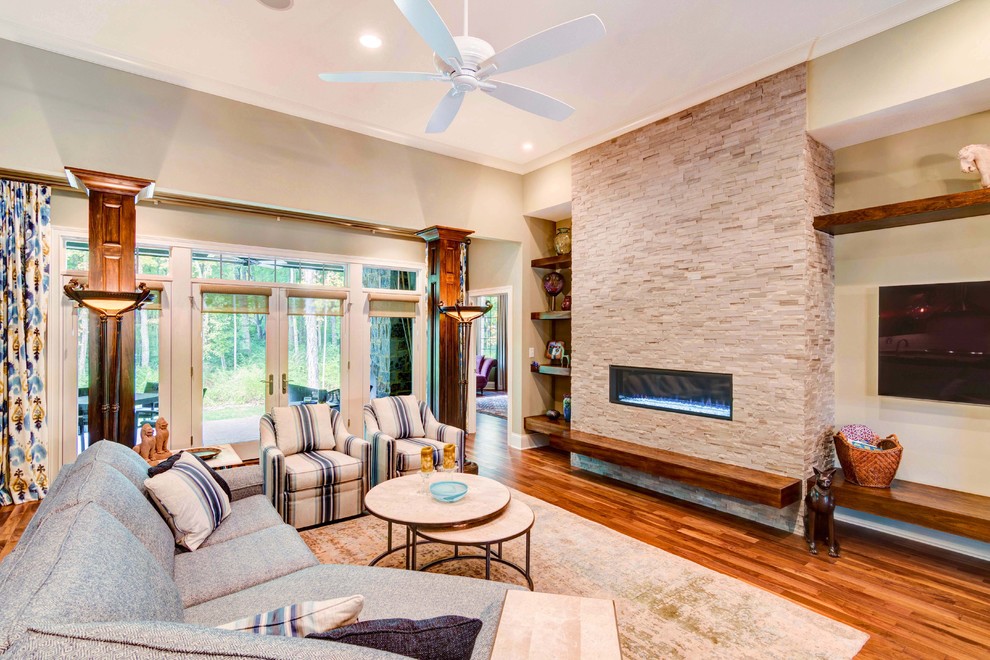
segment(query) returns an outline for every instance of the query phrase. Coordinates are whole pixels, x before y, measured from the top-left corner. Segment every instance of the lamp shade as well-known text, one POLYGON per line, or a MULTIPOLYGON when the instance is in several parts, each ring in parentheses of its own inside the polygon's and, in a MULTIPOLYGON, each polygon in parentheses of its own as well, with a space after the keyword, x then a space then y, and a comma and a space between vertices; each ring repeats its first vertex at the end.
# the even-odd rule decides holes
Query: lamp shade
POLYGON ((67 297, 80 305, 88 308, 104 316, 115 317, 135 309, 145 302, 152 294, 143 282, 138 285, 138 290, 134 292, 87 290, 78 281, 74 279, 64 286, 64 291, 67 297))
POLYGON ((490 311, 492 307, 492 303, 488 302, 486 306, 450 305, 452 306, 439 305, 440 312, 449 317, 461 323, 470 323, 490 311))

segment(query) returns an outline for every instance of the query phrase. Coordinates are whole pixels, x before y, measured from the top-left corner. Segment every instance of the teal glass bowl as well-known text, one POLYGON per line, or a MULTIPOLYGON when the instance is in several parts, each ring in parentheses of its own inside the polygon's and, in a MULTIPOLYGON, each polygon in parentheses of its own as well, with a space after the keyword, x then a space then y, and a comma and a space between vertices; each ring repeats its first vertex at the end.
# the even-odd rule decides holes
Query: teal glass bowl
POLYGON ((468 486, 462 482, 452 481, 438 481, 430 485, 430 492, 434 499, 441 502, 448 503, 456 502, 463 498, 468 492, 468 486))

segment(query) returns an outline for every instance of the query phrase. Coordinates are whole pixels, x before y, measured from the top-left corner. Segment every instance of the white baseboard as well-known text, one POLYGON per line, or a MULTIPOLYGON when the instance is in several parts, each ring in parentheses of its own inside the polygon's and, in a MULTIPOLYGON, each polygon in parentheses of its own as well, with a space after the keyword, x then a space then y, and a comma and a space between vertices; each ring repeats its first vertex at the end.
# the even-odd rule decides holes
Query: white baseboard
POLYGON ((510 448, 519 449, 523 450, 547 446, 550 440, 545 436, 538 434, 525 434, 509 433, 508 444, 510 448))
POLYGON ((990 561, 990 544, 952 535, 910 524, 879 517, 838 507, 835 514, 836 520, 936 547, 946 550, 990 561))

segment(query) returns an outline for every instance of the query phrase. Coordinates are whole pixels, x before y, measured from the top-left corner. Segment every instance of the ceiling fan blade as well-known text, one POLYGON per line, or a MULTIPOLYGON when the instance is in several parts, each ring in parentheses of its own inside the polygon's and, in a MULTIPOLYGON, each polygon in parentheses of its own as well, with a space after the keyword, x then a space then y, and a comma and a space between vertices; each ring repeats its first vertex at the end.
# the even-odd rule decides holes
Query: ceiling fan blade
POLYGON ((426 130, 427 133, 439 133, 445 131, 449 126, 457 114, 463 101, 464 93, 459 92, 455 89, 451 89, 443 98, 437 106, 428 123, 426 130))
POLYGON ((600 18, 593 13, 561 24, 536 34, 513 45, 495 54, 480 65, 479 71, 483 71, 486 67, 493 66, 498 74, 546 61, 576 50, 605 36, 606 30, 600 18))
POLYGON ((574 108, 563 102, 530 89, 502 82, 491 81, 495 88, 490 89, 482 89, 492 96, 504 102, 526 111, 552 120, 561 121, 569 117, 573 113, 574 108))
POLYGON ((412 26, 440 58, 452 66, 455 62, 459 65, 462 61, 462 56, 449 30, 429 0, 394 0, 395 4, 412 26))
POLYGON ((429 81, 444 81, 444 77, 435 73, 419 72, 381 72, 370 71, 366 72, 355 72, 325 73, 319 74, 319 78, 326 82, 373 83, 404 82, 429 81))

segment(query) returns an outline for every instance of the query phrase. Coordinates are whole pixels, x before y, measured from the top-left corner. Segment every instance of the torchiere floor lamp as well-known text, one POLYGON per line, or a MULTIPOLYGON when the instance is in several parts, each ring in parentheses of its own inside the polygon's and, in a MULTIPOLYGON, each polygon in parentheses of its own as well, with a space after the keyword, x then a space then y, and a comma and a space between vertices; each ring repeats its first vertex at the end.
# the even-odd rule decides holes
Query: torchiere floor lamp
POLYGON ((120 337, 123 315, 139 308, 153 294, 142 281, 138 286, 138 290, 133 292, 121 291, 104 291, 88 290, 75 278, 63 287, 66 296, 78 304, 99 314, 100 324, 98 366, 101 373, 107 374, 107 353, 109 349, 111 363, 108 376, 102 378, 102 403, 101 407, 103 439, 118 440, 120 369, 120 337), (116 329, 114 345, 107 348, 107 323, 110 318, 114 320, 116 329))
POLYGON ((461 427, 466 433, 467 419, 467 389, 470 376, 468 353, 470 342, 470 334, 472 323, 492 309, 492 304, 489 300, 486 306, 473 306, 456 304, 448 306, 442 304, 438 305, 440 312, 458 322, 458 355, 460 376, 461 406, 461 427))

